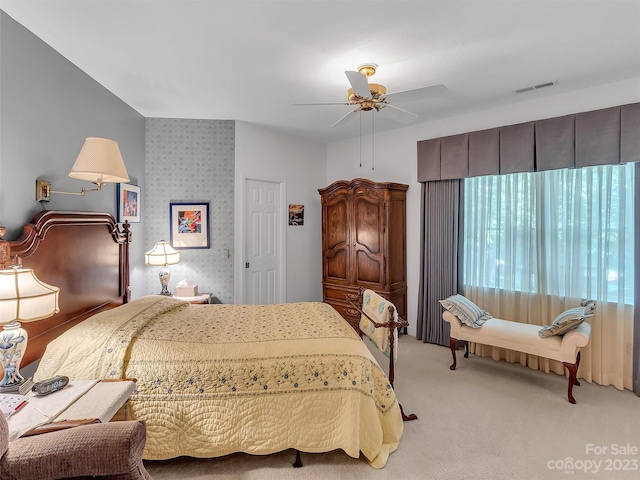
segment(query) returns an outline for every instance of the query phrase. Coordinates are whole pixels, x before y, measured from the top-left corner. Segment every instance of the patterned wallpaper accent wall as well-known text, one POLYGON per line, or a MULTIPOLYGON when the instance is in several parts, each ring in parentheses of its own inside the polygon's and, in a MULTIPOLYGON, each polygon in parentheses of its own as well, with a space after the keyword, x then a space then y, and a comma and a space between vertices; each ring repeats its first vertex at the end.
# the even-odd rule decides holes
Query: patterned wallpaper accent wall
MULTIPOLYGON (((145 252, 160 240, 170 241, 170 202, 209 202, 210 249, 181 249, 180 264, 170 266, 171 274, 169 288, 172 292, 177 282, 186 278, 190 284, 197 284, 199 292, 210 292, 224 303, 233 303, 234 192, 235 148, 235 122, 230 120, 211 120, 146 118, 145 158, 145 189, 142 193, 143 205, 145 252), (225 259, 225 250, 230 253, 225 259)), ((144 283, 145 294, 158 294, 161 288, 158 276, 159 267, 145 266, 144 283)))

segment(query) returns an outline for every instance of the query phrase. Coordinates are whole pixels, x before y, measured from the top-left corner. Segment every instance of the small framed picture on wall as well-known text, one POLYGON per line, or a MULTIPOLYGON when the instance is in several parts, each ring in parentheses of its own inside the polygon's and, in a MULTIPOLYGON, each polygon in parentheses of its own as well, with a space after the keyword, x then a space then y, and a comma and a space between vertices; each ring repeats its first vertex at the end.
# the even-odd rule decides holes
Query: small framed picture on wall
POLYGON ((210 248, 209 227, 209 203, 170 203, 170 242, 172 247, 176 249, 203 249, 210 248))
POLYGON ((117 186, 117 210, 118 222, 123 224, 126 220, 130 223, 136 223, 140 222, 141 192, 141 188, 138 186, 128 184, 120 183, 117 186))
POLYGON ((304 205, 298 204, 289 204, 289 226, 302 226, 304 223, 304 205))

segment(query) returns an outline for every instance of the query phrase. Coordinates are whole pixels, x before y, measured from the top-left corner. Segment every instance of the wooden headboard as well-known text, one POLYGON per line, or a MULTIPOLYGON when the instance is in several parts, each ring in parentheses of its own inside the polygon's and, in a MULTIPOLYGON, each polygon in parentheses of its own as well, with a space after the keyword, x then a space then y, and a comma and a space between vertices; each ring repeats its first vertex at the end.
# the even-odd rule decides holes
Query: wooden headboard
POLYGON ((29 343, 21 364, 26 365, 40 358, 49 342, 68 329, 92 315, 128 302, 130 298, 129 271, 129 245, 131 238, 128 223, 123 224, 121 229, 111 214, 94 212, 56 211, 45 210, 37 214, 29 224, 25 225, 21 237, 15 241, 4 242, 0 249, 0 267, 7 268, 18 260, 23 267, 33 269, 35 274, 40 280, 60 288, 59 300, 60 312, 44 320, 23 324, 29 335, 29 343))

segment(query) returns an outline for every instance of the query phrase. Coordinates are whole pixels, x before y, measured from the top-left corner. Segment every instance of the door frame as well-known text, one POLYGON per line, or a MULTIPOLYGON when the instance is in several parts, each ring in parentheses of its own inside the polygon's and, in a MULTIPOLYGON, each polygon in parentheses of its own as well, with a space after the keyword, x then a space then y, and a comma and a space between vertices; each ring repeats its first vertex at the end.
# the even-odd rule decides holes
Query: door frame
POLYGON ((286 201, 286 180, 254 176, 246 176, 242 173, 241 178, 241 182, 238 186, 240 191, 235 195, 237 211, 240 215, 236 215, 235 226, 235 250, 236 252, 234 266, 234 304, 243 304, 245 293, 245 270, 244 266, 246 261, 245 253, 245 224, 247 213, 245 207, 245 198, 248 181, 256 181, 277 184, 279 187, 279 198, 281 217, 279 234, 281 239, 278 253, 280 258, 279 265, 281 272, 279 284, 279 294, 276 299, 277 303, 286 303, 286 225, 288 217, 288 205, 286 201))

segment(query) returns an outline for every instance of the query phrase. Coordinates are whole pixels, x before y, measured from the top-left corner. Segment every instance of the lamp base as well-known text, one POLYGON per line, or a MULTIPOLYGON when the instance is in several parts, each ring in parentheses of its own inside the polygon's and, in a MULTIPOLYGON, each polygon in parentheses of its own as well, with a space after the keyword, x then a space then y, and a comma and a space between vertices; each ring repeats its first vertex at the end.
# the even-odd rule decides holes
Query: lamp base
POLYGON ((0 393, 8 393, 18 391, 20 386, 24 383, 24 379, 20 373, 19 369, 23 354, 26 350, 28 339, 28 334, 21 326, 19 322, 14 322, 3 326, 2 332, 0 332, 0 362, 4 370, 4 374, 0 382, 0 393))
POLYGON ((159 278, 161 285, 162 289, 159 295, 169 296, 173 295, 168 290, 168 285, 170 278, 170 273, 169 269, 164 265, 159 272, 159 278))
POLYGON ((20 387, 24 384, 24 380, 18 384, 16 384, 5 386, 0 386, 0 395, 3 394, 9 394, 20 393, 20 387))

